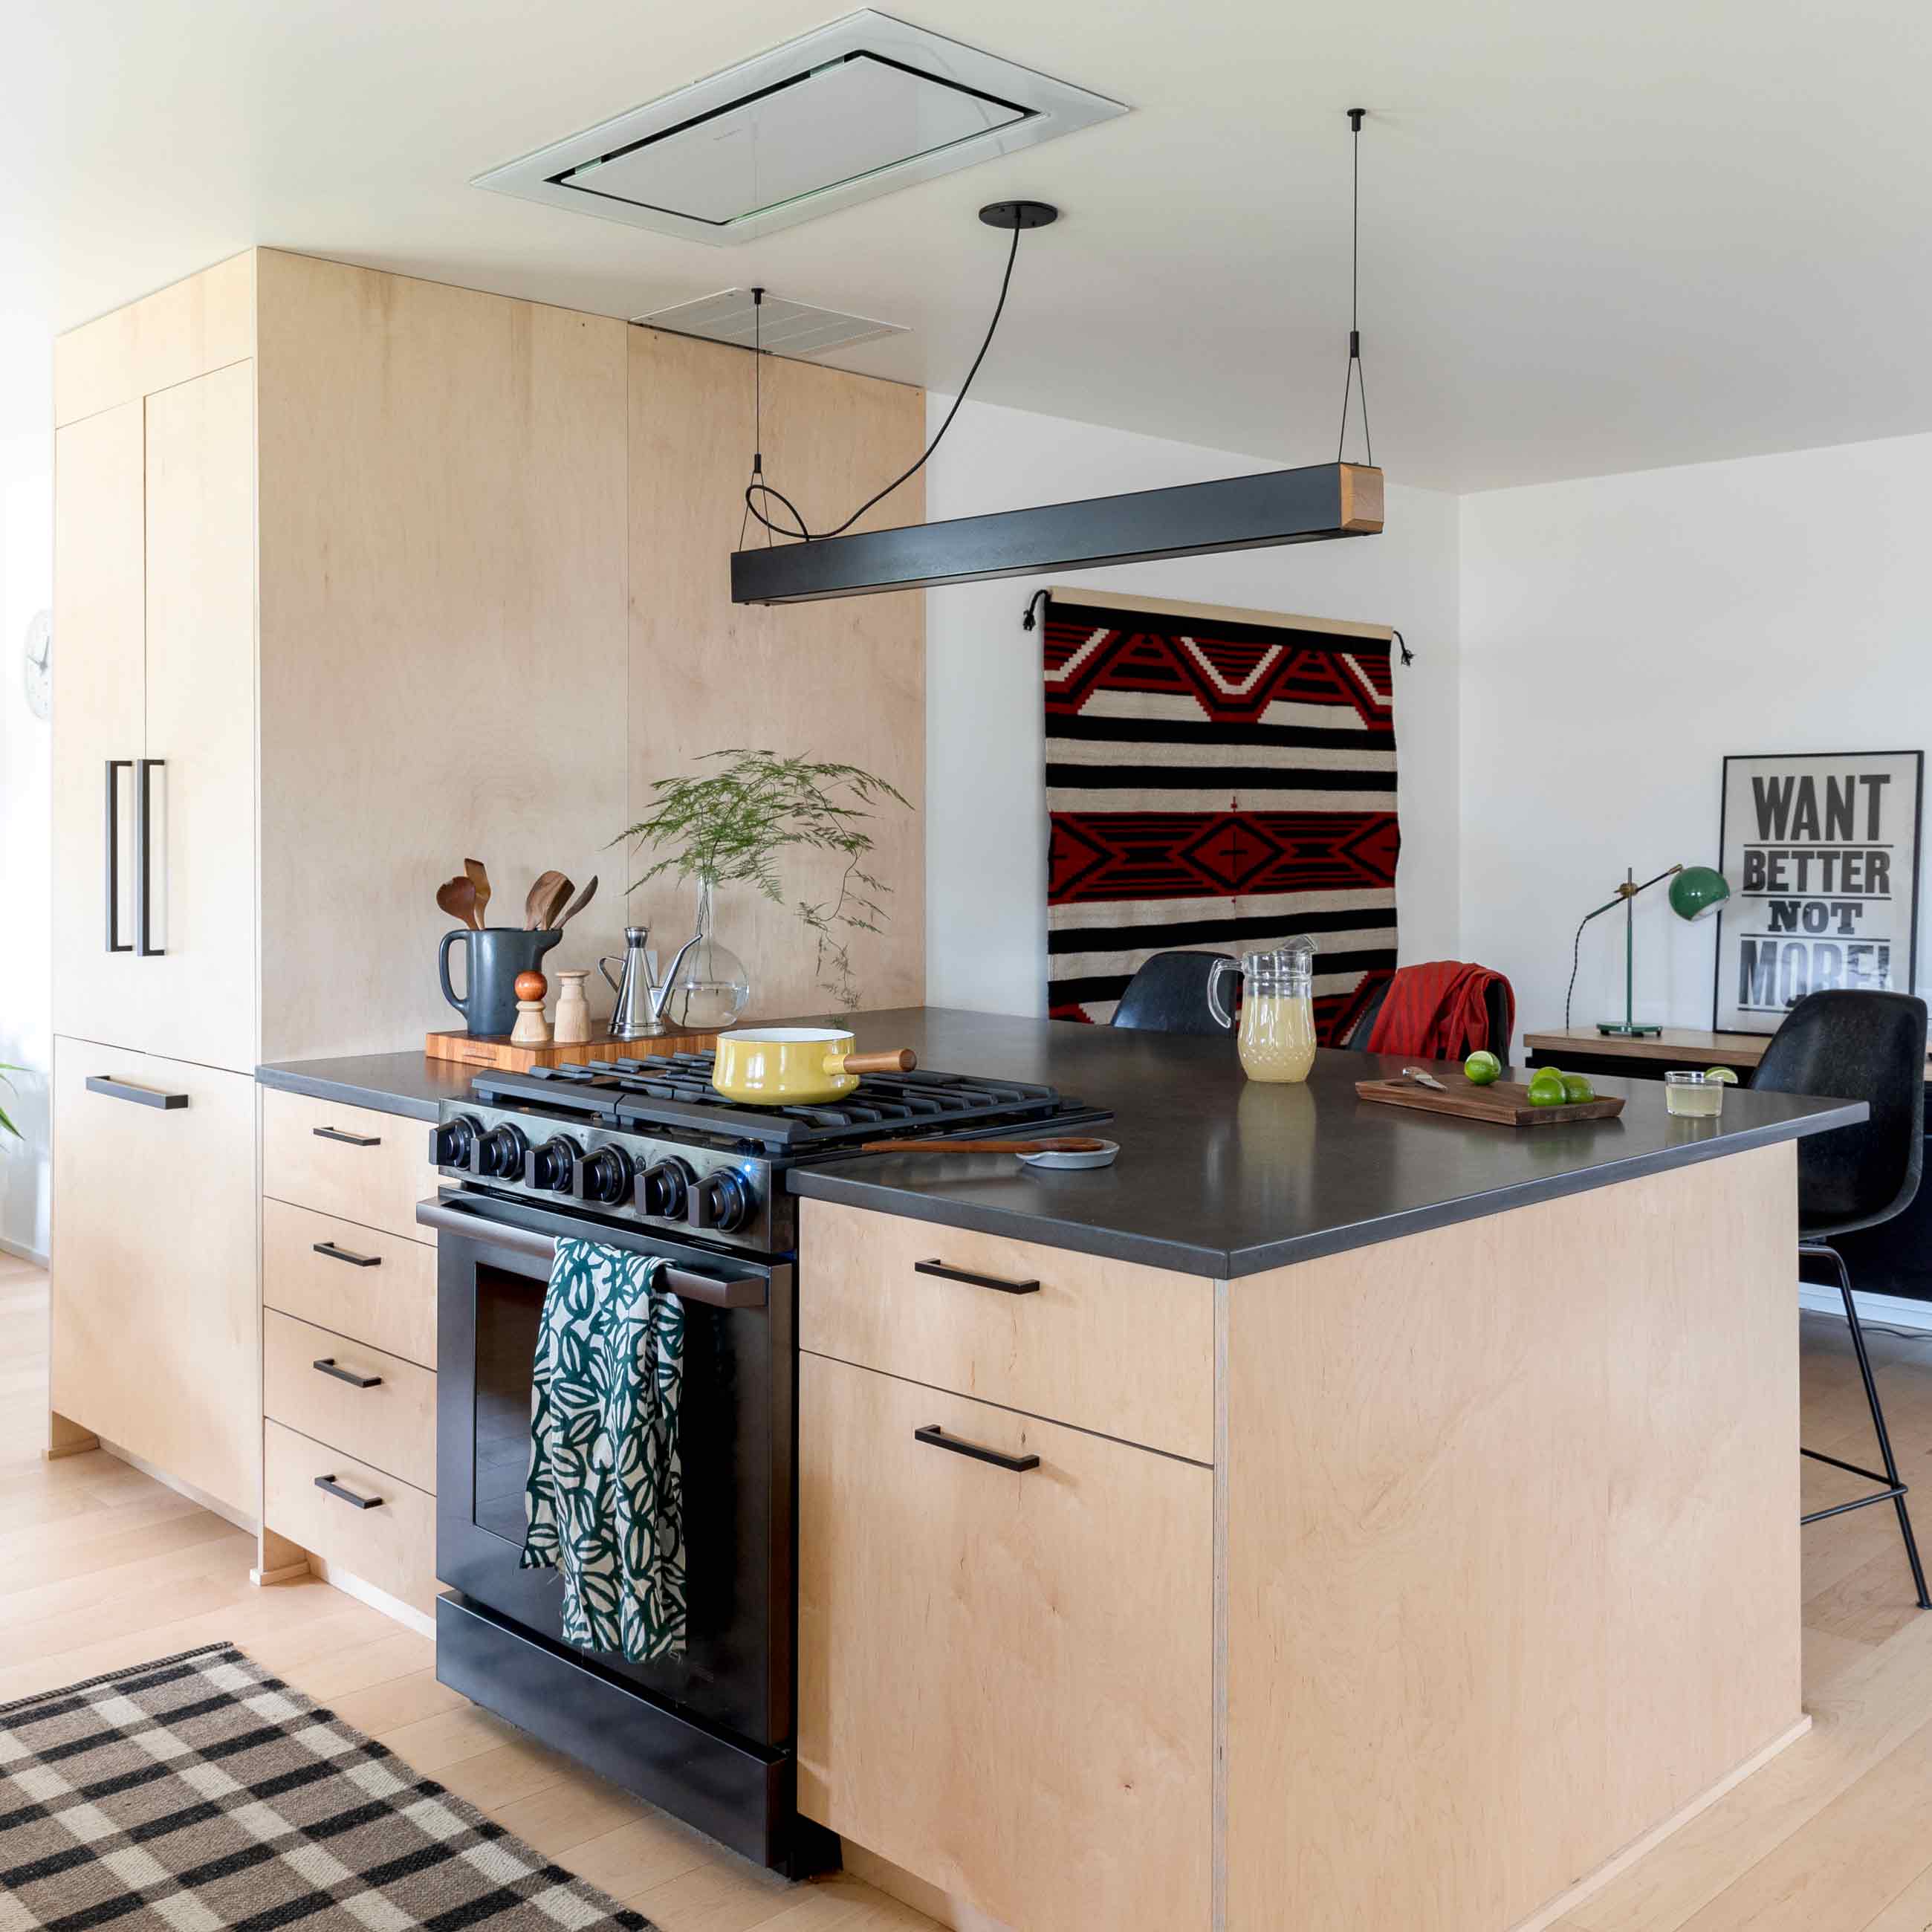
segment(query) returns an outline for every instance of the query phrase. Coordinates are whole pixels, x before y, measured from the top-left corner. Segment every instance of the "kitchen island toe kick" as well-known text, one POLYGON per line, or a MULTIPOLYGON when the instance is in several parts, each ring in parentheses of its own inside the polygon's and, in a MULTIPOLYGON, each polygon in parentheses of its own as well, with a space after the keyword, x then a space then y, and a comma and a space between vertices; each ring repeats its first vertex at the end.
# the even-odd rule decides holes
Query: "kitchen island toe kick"
POLYGON ((821 1198, 802 1202, 802 1251, 839 1254, 838 1273, 801 1270, 800 1788, 807 1815, 1018 1932, 1391 1926, 1493 1932, 1542 1924, 1802 1731, 1795 1142, 1786 1139, 1219 1281, 1174 1272, 1168 1324, 1142 1268, 1111 1282, 1089 1255, 920 1221, 920 1241, 952 1274, 914 1273, 895 1216, 821 1198), (1095 1409, 1094 1360, 1138 1374, 1132 1426, 1114 1430, 1095 1409), (1212 1388, 1211 1463, 1192 1454, 1188 1391, 1212 1388), (1060 1414, 1043 1345, 1079 1337, 1060 1414), (1168 1349, 1174 1398, 1165 1411, 1146 1392, 1149 1346, 1168 1349), (914 1422, 993 1452, 991 1462, 911 1438, 914 1422), (1024 1294, 976 1287, 964 1275, 1038 1283, 1024 1294))

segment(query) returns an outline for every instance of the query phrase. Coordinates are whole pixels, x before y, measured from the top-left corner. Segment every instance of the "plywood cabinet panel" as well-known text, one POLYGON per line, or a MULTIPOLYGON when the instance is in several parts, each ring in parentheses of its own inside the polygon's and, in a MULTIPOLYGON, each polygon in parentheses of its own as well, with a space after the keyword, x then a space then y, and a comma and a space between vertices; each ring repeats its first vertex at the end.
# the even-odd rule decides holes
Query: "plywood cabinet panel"
POLYGON ((272 1420, 263 1425, 265 1468, 262 1487, 265 1520, 280 1536, 424 1613, 433 1613, 435 1596, 435 1498, 272 1420), (373 1506, 364 1508, 316 1486, 317 1478, 326 1478, 373 1506))
POLYGON ((367 1344, 268 1310, 263 1318, 263 1402, 265 1414, 431 1494, 435 1490, 435 1375, 367 1344), (368 1384, 356 1385, 315 1366, 322 1361, 368 1384))
POLYGON ((1167 1932, 1210 1924, 1212 1846, 1214 1480, 1212 1471, 807 1354, 800 1370, 799 1802, 807 1815, 1006 1924, 1050 1932, 1106 1925, 1112 1932, 1167 1932), (1037 1454, 1040 1466, 1020 1474, 914 1439, 928 1425, 1009 1455, 1037 1454))
POLYGON ((1207 1462, 1214 1460, 1214 1283, 1208 1280, 815 1200, 801 1202, 801 1244, 811 1259, 800 1282, 800 1344, 823 1354, 1207 1462), (958 1277, 964 1274, 1008 1284, 1037 1283, 1033 1292, 1015 1293, 958 1277), (920 1262, 939 1262, 952 1276, 919 1272, 920 1262))
POLYGON ((262 1204, 263 1305, 348 1336, 433 1370, 436 1361, 436 1252, 434 1246, 265 1196, 262 1204))
POLYGON ((108 843, 113 841, 118 858, 118 940, 134 946, 134 770, 144 746, 144 411, 139 399, 61 429, 56 437, 54 711, 52 752, 52 1015, 55 1031, 135 1045, 140 1034, 134 984, 143 965, 132 951, 108 951, 108 843), (110 824, 105 771, 109 759, 128 763, 118 774, 110 824))
POLYGON ((250 1077, 64 1037, 55 1042, 51 1404, 54 1410, 252 1520, 258 1506, 259 1354, 254 1226, 255 1086, 250 1077), (186 1104, 166 1108, 89 1090, 89 1076, 108 1077, 148 1091, 184 1096, 186 1104))
POLYGON ((256 1062, 254 484, 254 363, 244 361, 152 395, 146 402, 146 755, 164 764, 149 780, 156 819, 149 837, 154 938, 162 956, 142 958, 131 983, 138 1000, 138 1039, 148 1050, 250 1072, 256 1062))
POLYGON ((416 1203, 436 1194, 439 1176, 427 1160, 429 1126, 421 1120, 272 1088, 262 1090, 262 1192, 272 1198, 406 1239, 422 1240, 428 1233, 414 1220, 416 1203))

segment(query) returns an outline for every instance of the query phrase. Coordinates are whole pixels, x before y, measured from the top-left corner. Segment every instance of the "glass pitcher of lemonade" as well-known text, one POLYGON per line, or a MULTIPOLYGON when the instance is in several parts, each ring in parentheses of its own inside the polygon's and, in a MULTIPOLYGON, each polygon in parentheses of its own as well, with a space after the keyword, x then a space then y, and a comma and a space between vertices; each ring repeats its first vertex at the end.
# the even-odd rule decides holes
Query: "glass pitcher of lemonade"
POLYGON ((1238 1037, 1239 1057, 1248 1078, 1258 1082, 1297 1082, 1305 1081, 1313 1060, 1316 1046, 1312 1001, 1313 941, 1304 936, 1273 951, 1242 956, 1243 1000, 1238 1037))

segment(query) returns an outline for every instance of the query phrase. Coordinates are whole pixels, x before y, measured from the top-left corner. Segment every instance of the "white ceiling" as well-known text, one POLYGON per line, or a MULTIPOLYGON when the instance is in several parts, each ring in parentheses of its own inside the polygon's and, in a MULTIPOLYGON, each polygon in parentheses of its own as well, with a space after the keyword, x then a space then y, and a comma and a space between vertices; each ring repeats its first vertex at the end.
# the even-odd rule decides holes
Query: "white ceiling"
POLYGON ((1363 326, 1376 456, 1395 481, 1466 490, 1932 429, 1932 11, 1920 0, 1388 0, 1368 8, 1262 0, 881 0, 886 10, 1129 103, 1128 117, 727 251, 504 198, 466 185, 480 172, 840 15, 840 0, 13 0, 0 96, 0 308, 66 327, 256 242, 626 316, 754 280, 795 299, 909 324, 913 332, 830 359, 942 388, 957 383, 988 316, 1006 240, 973 218, 982 201, 1024 195, 1061 204, 1060 226, 1025 238, 1006 322, 975 391, 986 399, 1295 462, 1324 460, 1335 446, 1346 325, 1347 106, 1364 104, 1363 326))

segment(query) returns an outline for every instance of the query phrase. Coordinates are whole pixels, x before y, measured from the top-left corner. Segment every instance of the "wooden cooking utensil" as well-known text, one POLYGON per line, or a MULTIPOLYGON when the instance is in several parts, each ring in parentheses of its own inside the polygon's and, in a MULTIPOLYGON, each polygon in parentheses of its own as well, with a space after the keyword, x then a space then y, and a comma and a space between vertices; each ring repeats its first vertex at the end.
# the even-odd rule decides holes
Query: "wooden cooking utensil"
POLYGON ((567 877, 560 875, 555 886, 538 908, 538 926, 539 929, 551 929, 559 926, 560 910, 573 892, 573 882, 567 877))
POLYGON ((532 883, 526 897, 526 929, 538 929, 543 923, 542 914, 562 874, 554 870, 545 870, 532 883))
POLYGON ((1014 1154, 1057 1152, 1097 1152, 1107 1144, 1095 1138, 1064 1137, 1037 1140, 1019 1140, 930 1138, 897 1138, 862 1144, 857 1150, 861 1153, 927 1151, 1014 1154))
POLYGON ((464 872, 475 891, 475 907, 477 925, 479 929, 487 923, 487 907, 492 894, 487 869, 482 862, 472 857, 464 860, 464 872))
POLYGON ((446 914, 472 930, 482 930, 481 920, 478 916, 474 886, 466 877, 454 877, 439 886, 435 895, 437 904, 446 914))
POLYGON ((593 898, 598 888, 598 878, 594 874, 584 888, 580 892, 554 922, 560 928, 583 910, 593 898))

